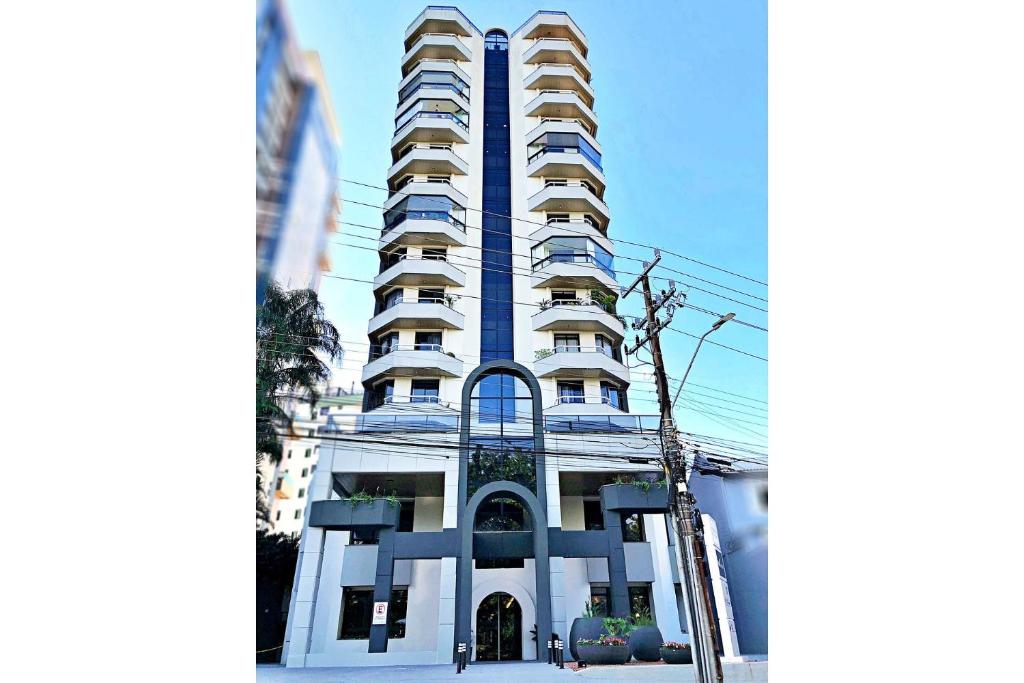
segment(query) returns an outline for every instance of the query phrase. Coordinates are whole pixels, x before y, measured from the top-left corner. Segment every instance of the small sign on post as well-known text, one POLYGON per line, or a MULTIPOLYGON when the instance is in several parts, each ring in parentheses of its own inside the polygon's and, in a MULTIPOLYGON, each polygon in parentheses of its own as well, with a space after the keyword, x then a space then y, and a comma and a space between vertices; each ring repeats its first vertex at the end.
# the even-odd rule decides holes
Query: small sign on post
POLYGON ((375 602, 374 604, 372 620, 372 625, 387 625, 387 618, 388 602, 375 602))

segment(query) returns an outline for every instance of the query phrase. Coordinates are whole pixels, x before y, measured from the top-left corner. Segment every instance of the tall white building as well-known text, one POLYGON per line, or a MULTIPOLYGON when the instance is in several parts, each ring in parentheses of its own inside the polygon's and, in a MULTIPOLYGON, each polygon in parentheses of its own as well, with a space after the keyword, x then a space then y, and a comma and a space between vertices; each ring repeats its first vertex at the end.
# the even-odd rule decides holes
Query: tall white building
POLYGON ((573 621, 587 605, 619 617, 649 608, 666 640, 686 641, 664 486, 623 483, 622 476, 658 482, 658 416, 629 413, 626 397, 631 375, 621 356, 625 324, 615 313, 616 282, 605 186, 586 35, 565 12, 539 11, 513 32, 498 28, 482 31, 455 7, 427 7, 405 33, 386 205, 380 243, 381 269, 374 282, 375 314, 368 323, 371 356, 363 372, 363 414, 331 416, 321 430, 320 460, 309 491, 283 660, 289 667, 451 662, 458 643, 468 643, 473 660, 544 659, 544 641, 554 632, 567 640, 573 621))

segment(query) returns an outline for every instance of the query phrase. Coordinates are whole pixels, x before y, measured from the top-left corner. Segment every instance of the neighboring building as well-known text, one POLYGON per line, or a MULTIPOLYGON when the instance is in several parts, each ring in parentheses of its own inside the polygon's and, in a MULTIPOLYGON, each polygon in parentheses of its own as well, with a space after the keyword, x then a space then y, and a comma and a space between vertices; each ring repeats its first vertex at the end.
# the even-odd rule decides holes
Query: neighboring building
MULTIPOLYGON (((751 469, 741 462, 722 457, 698 456, 687 483, 701 513, 714 519, 719 544, 726 571, 727 588, 715 597, 716 605, 731 603, 740 655, 766 655, 768 651, 768 539, 768 482, 766 469, 751 469)), ((715 552, 709 542, 709 553, 715 552)))
POLYGON ((262 302, 264 288, 271 278, 287 289, 318 289, 321 272, 331 269, 327 254, 327 235, 335 230, 336 215, 340 208, 337 192, 337 156, 340 137, 318 55, 314 52, 300 52, 295 43, 293 29, 281 0, 258 0, 256 34, 256 213, 257 303, 262 302))
POLYGON ((452 662, 457 643, 468 643, 473 660, 542 659, 551 632, 565 638, 586 604, 620 617, 650 608, 666 640, 684 640, 671 534, 666 523, 667 489, 611 484, 622 473, 659 481, 658 416, 630 414, 625 397, 631 376, 622 355, 625 326, 613 309, 617 293, 596 117, 586 36, 565 12, 539 11, 511 35, 497 28, 483 33, 455 7, 427 7, 406 31, 383 228, 380 272, 374 282, 375 312, 367 327, 372 351, 363 372, 363 414, 330 414, 307 504, 283 658, 288 667, 452 662), (361 493, 395 496, 390 503, 345 500, 361 493))
POLYGON ((266 527, 270 532, 299 535, 303 528, 306 500, 320 456, 321 441, 316 432, 318 427, 327 424, 329 413, 359 412, 362 401, 362 394, 336 387, 328 387, 318 400, 315 412, 311 412, 308 401, 300 397, 292 397, 282 406, 291 414, 294 421, 292 431, 282 439, 282 460, 277 466, 266 462, 263 468, 263 480, 266 484, 266 498, 269 511, 266 527))

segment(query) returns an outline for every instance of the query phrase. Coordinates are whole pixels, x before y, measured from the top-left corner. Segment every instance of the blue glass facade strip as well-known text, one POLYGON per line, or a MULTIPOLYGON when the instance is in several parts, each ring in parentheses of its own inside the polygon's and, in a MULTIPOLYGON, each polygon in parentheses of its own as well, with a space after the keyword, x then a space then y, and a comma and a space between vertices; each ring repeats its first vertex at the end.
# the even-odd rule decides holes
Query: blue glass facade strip
POLYGON ((502 32, 493 30, 485 37, 484 72, 484 112, 482 230, 482 290, 489 295, 481 300, 481 322, 480 363, 500 359, 512 360, 514 355, 513 334, 511 212, 508 37, 502 32))

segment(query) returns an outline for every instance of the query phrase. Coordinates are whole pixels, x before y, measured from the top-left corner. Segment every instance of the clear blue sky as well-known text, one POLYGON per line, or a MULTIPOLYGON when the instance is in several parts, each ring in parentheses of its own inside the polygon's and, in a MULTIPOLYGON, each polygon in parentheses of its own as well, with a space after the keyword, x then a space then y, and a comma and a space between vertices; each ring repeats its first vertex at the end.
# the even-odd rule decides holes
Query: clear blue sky
MULTIPOLYGON (((613 215, 608 236, 657 246, 767 282, 767 15, 766 2, 618 2, 565 0, 539 5, 531 2, 478 0, 455 3, 483 32, 494 26, 512 32, 539 8, 567 10, 588 37, 607 188, 605 199, 613 215)), ((289 0, 301 47, 320 53, 342 135, 338 176, 382 186, 386 181, 405 29, 428 2, 403 0, 289 0)), ((716 392, 689 385, 695 383, 767 401, 767 363, 705 343, 690 375, 687 389, 714 396, 716 392)), ((746 403, 755 409, 695 395, 688 398, 707 404, 690 406, 730 418, 713 418, 689 408, 676 412, 683 430, 752 442, 765 442, 748 430, 767 435, 765 405, 722 394, 721 399, 746 403)), ((320 294, 343 339, 363 342, 373 303, 369 285, 324 278, 320 294)), ((340 243, 373 246, 373 242, 345 236, 372 233, 341 225, 331 248, 334 275, 371 280, 378 270, 373 252, 343 247, 340 243)), ((351 204, 351 200, 381 204, 387 193, 341 182, 344 221, 381 226, 381 211, 351 204)), ((766 299, 768 288, 667 255, 662 264, 766 299)), ((767 334, 730 322, 709 339, 767 358, 767 334)), ((691 289, 688 302, 719 313, 734 311, 739 319, 767 328, 766 313, 691 289)), ((681 378, 697 340, 667 331, 662 340, 670 375, 681 378)), ((653 385, 635 381, 629 393, 632 411, 657 413, 653 385)), ((701 335, 715 319, 687 309, 676 316, 673 327, 701 335)), ((348 385, 365 359, 365 346, 351 346, 339 384, 348 385)), ((690 280, 695 285, 767 309, 766 303, 690 280)), ((651 259, 650 251, 617 243, 617 254, 651 259)), ((642 298, 630 295, 621 312, 641 313, 642 298)), ((621 259, 616 269, 637 272, 639 263, 621 259)), ((632 275, 619 275, 621 284, 632 282, 632 275)))

